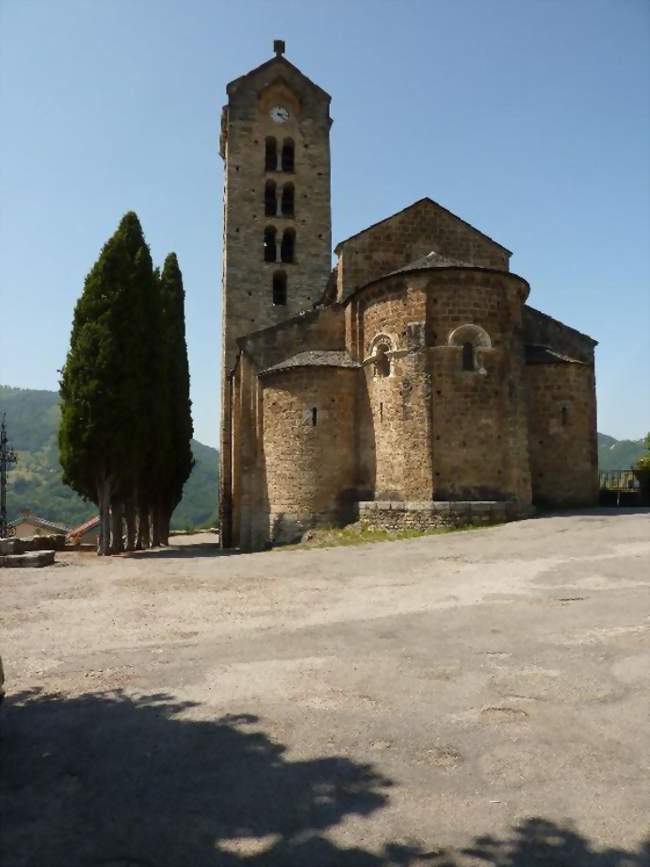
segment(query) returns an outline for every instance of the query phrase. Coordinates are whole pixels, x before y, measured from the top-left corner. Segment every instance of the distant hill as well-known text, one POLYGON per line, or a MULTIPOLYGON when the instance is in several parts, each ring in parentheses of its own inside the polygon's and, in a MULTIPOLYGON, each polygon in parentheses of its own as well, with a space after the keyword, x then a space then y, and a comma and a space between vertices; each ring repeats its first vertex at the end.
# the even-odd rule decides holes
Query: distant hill
POLYGON ((607 435, 598 433, 597 437, 598 443, 598 459, 600 471, 619 469, 629 469, 646 451, 643 440, 619 440, 607 435))
MULTIPOLYGON (((22 389, 0 386, 0 413, 6 410, 8 432, 10 443, 18 454, 18 463, 8 474, 8 488, 7 503, 9 521, 16 517, 21 509, 28 508, 45 518, 72 527, 97 513, 94 504, 85 502, 61 481, 57 436, 59 421, 59 396, 53 391, 22 389)), ((172 517, 172 528, 181 529, 215 523, 217 519, 218 463, 218 451, 193 439, 192 448, 196 464, 185 486, 183 498, 172 517)))

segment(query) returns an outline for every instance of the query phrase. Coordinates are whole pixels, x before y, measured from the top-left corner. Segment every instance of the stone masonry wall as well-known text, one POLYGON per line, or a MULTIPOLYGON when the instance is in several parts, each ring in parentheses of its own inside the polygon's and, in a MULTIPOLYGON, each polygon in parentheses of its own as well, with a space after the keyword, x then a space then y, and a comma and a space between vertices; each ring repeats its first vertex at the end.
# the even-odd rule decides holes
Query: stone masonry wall
POLYGON ((531 500, 521 320, 522 304, 528 290, 526 283, 513 275, 451 269, 445 269, 394 276, 367 288, 358 298, 350 301, 359 308, 356 342, 361 346, 370 419, 360 437, 360 463, 363 480, 377 499, 405 500, 446 499, 514 499, 527 505, 531 500), (493 346, 479 352, 481 370, 465 371, 462 367, 462 347, 448 345, 449 334, 456 328, 470 323, 487 331, 493 346), (390 375, 378 377, 371 359, 373 343, 385 337, 392 345, 390 375))
POLYGON ((224 371, 229 373, 234 363, 236 339, 248 333, 268 327, 311 308, 322 294, 331 270, 331 213, 330 202, 329 97, 279 60, 229 87, 229 103, 224 112, 224 148, 225 166, 223 287, 224 341, 224 371), (286 227, 296 232, 295 263, 264 262, 264 230, 268 225, 277 228, 278 241, 286 227), (265 216, 265 182, 274 180, 280 190, 284 183, 293 183, 295 192, 295 211, 293 216, 265 216), (279 153, 285 139, 293 138, 295 151, 295 171, 267 171, 265 167, 266 137, 276 138, 279 153), (287 305, 274 305, 272 298, 273 272, 283 270, 287 276, 287 305), (285 124, 273 123, 268 110, 276 103, 289 106, 290 116, 285 124))
POLYGON ((320 524, 348 522, 353 516, 352 504, 356 498, 355 483, 356 476, 355 423, 356 398, 358 387, 358 369, 326 367, 304 367, 285 370, 264 376, 263 408, 264 416, 264 450, 269 516, 269 538, 274 542, 294 541, 308 528, 320 524))
POLYGON ((244 347, 246 353, 254 362, 259 370, 264 370, 300 352, 311 350, 341 350, 345 348, 344 327, 344 316, 342 308, 338 305, 306 312, 302 315, 262 331, 255 332, 240 340, 240 345, 244 347))
POLYGON ((584 362, 594 364, 594 348, 597 342, 590 337, 527 305, 524 308, 524 338, 526 343, 546 346, 559 353, 584 362))
POLYGON ((447 271, 432 275, 428 284, 429 313, 427 324, 431 353, 433 420, 433 454, 435 493, 437 499, 474 499, 513 498, 523 503, 531 503, 527 434, 527 409, 524 376, 521 317, 523 303, 529 287, 516 276, 447 271), (462 346, 449 346, 449 334, 465 323, 481 327, 489 336, 491 347, 477 352, 477 370, 465 371, 462 364, 462 346))
POLYGON ((267 328, 311 308, 322 295, 331 271, 331 236, 329 116, 330 97, 280 56, 228 84, 228 105, 223 108, 220 151, 225 163, 222 280, 222 387, 220 460, 220 515, 223 545, 228 548, 233 543, 232 534, 234 486, 238 484, 230 465, 234 446, 231 437, 239 422, 231 417, 230 376, 236 360, 238 339, 253 331, 267 328), (286 228, 295 231, 294 262, 265 262, 264 245, 266 228, 272 226, 277 231, 276 259, 281 260, 280 240, 286 228), (265 186, 270 180, 276 181, 278 205, 284 185, 294 184, 294 214, 266 215, 265 186), (286 303, 273 303, 273 276, 281 270, 287 276, 286 303), (282 170, 281 157, 283 143, 290 138, 294 144, 294 170, 282 170), (275 169, 266 167, 266 137, 276 138, 278 162, 275 169), (289 119, 284 123, 275 123, 269 112, 277 104, 289 109, 289 119))
POLYGON ((590 365, 575 363, 527 365, 526 370, 529 411, 529 444, 533 500, 536 505, 559 507, 595 505, 598 499, 598 486, 595 388, 593 370, 590 365))
POLYGON ((408 530, 424 531, 443 528, 457 528, 475 525, 485 525, 502 523, 517 517, 524 517, 532 513, 530 509, 516 510, 512 504, 504 502, 458 501, 454 502, 442 501, 406 502, 390 501, 359 502, 359 520, 369 527, 393 531, 408 530))
POLYGON ((364 472, 365 485, 379 499, 430 499, 433 491, 431 453, 430 380, 426 355, 423 350, 423 335, 422 320, 425 315, 426 297, 421 291, 408 291, 403 278, 390 278, 376 286, 368 288, 358 303, 360 329, 361 361, 365 362, 364 373, 365 392, 369 411, 370 427, 363 437, 360 459, 364 472), (385 338, 390 343, 390 369, 387 376, 379 375, 371 359, 374 341, 385 338))
POLYGON ((343 300, 356 289, 373 280, 377 279, 434 250, 444 256, 483 267, 508 271, 509 252, 445 209, 427 198, 341 243, 336 249, 339 256, 338 271, 338 297, 343 300))

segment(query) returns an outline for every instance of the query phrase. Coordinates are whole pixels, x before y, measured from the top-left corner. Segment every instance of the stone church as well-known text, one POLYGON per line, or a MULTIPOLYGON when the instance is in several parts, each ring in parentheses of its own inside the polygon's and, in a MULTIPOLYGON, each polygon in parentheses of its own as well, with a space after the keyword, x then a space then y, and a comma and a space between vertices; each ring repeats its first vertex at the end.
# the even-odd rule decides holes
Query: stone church
POLYGON ((223 369, 220 501, 223 545, 250 550, 298 539, 307 528, 362 520, 389 528, 492 522, 529 514, 534 506, 593 505, 597 497, 597 468, 594 351, 596 341, 529 306, 527 280, 509 271, 510 251, 427 196, 337 244, 337 263, 332 271, 330 189, 330 96, 284 57, 284 43, 277 40, 273 58, 227 85, 228 101, 222 112, 220 151, 225 163, 223 262, 223 369))

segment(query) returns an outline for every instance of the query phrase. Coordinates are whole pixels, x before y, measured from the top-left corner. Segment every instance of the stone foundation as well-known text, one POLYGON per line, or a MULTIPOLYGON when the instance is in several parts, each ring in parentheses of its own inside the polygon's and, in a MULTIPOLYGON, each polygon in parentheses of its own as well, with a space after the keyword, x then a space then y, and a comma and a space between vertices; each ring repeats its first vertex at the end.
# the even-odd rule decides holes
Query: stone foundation
POLYGON ((412 529, 425 531, 431 529, 496 524, 531 516, 535 509, 514 502, 496 501, 419 501, 413 502, 385 501, 359 501, 359 520, 374 528, 390 530, 412 529))

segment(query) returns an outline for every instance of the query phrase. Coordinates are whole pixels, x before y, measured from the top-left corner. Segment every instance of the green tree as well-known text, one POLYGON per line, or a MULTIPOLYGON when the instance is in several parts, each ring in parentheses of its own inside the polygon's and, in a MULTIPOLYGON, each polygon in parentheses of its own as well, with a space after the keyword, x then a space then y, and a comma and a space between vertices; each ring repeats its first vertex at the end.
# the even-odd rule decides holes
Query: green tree
POLYGON ((65 483, 98 505, 101 519, 100 553, 107 554, 121 550, 123 505, 133 498, 154 420, 149 417, 143 404, 147 378, 152 375, 146 366, 154 339, 155 324, 148 318, 155 303, 155 284, 150 256, 137 215, 130 211, 122 219, 115 234, 108 241, 86 279, 82 295, 76 306, 68 355, 62 373, 60 385, 62 418, 59 433, 60 456, 65 483))
POLYGON ((161 541, 167 543, 171 516, 182 497, 183 487, 191 472, 194 464, 191 446, 193 427, 191 414, 190 381, 185 331, 184 294, 182 276, 175 253, 170 253, 166 258, 159 278, 162 361, 161 381, 165 382, 165 392, 162 396, 162 412, 166 421, 161 427, 165 435, 160 447, 160 459, 159 468, 161 483, 160 488, 158 528, 161 541))

